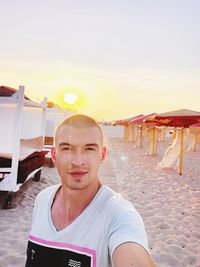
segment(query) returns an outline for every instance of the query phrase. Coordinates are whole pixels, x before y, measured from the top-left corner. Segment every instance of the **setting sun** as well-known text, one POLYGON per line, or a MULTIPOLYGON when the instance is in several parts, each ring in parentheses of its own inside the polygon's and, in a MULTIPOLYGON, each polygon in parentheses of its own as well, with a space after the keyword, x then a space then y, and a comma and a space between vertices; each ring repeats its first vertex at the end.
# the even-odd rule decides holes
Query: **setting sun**
POLYGON ((76 94, 72 92, 69 92, 65 94, 64 97, 64 101, 68 104, 74 104, 78 98, 77 94, 76 94))

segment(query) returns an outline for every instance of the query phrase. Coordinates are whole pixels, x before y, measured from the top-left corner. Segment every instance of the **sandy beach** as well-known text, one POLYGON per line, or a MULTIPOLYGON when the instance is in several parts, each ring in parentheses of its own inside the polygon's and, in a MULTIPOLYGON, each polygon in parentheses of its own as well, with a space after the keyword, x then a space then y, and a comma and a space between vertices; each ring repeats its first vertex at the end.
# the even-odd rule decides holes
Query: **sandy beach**
MULTIPOLYGON (((103 182, 122 194, 131 201, 142 216, 145 224, 149 241, 149 246, 151 254, 155 262, 158 267, 200 267, 200 157, 200 144, 196 152, 191 151, 187 151, 184 156, 183 167, 183 174, 181 177, 176 169, 161 170, 158 165, 168 145, 168 140, 159 143, 156 157, 146 156, 146 143, 144 143, 142 148, 137 148, 131 143, 125 142, 122 137, 124 132, 118 127, 104 127, 106 135, 106 142, 108 149, 108 154, 101 171, 101 178, 103 182)), ((60 182, 55 168, 44 167, 42 173, 40 182, 35 182, 31 179, 20 189, 14 201, 15 208, 7 210, 0 210, 0 235, 1 239, 0 256, 0 266, 13 267, 24 267, 27 241, 31 225, 31 216, 35 197, 40 191, 48 186, 60 182)))

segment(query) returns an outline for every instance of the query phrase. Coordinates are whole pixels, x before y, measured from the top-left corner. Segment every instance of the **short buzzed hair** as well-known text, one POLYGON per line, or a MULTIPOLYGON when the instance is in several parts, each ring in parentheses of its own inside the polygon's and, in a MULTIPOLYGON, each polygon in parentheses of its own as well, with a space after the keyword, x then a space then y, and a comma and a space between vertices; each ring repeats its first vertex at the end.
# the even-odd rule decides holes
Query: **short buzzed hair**
POLYGON ((94 128, 98 129, 98 130, 100 134, 101 143, 103 146, 103 139, 104 141, 103 135, 103 131, 101 127, 97 121, 90 117, 86 115, 81 114, 77 114, 69 117, 62 121, 58 126, 55 132, 54 144, 58 132, 61 127, 67 125, 76 128, 94 128))

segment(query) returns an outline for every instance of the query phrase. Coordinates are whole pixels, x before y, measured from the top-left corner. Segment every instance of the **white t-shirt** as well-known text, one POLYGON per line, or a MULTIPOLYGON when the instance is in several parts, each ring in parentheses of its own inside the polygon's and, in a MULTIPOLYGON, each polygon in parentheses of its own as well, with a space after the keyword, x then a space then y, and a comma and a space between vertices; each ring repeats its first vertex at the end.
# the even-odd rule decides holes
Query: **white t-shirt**
POLYGON ((68 226, 60 231, 56 230, 51 217, 51 206, 55 195, 60 185, 54 185, 44 190, 37 196, 33 213, 33 218, 32 227, 28 242, 26 267, 89 267, 112 267, 112 255, 117 246, 126 242, 135 242, 141 245, 148 251, 148 243, 143 222, 140 216, 131 203, 123 199, 121 195, 116 193, 112 189, 105 185, 101 187, 92 201, 84 211, 68 226))

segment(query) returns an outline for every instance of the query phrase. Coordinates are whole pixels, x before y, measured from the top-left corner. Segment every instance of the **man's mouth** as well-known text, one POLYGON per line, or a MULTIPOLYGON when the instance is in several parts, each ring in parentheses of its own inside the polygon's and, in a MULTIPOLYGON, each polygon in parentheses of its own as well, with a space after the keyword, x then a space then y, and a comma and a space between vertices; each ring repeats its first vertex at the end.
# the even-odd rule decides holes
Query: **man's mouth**
POLYGON ((83 171, 71 171, 73 172, 68 172, 71 176, 76 177, 81 177, 88 173, 89 172, 83 171))

